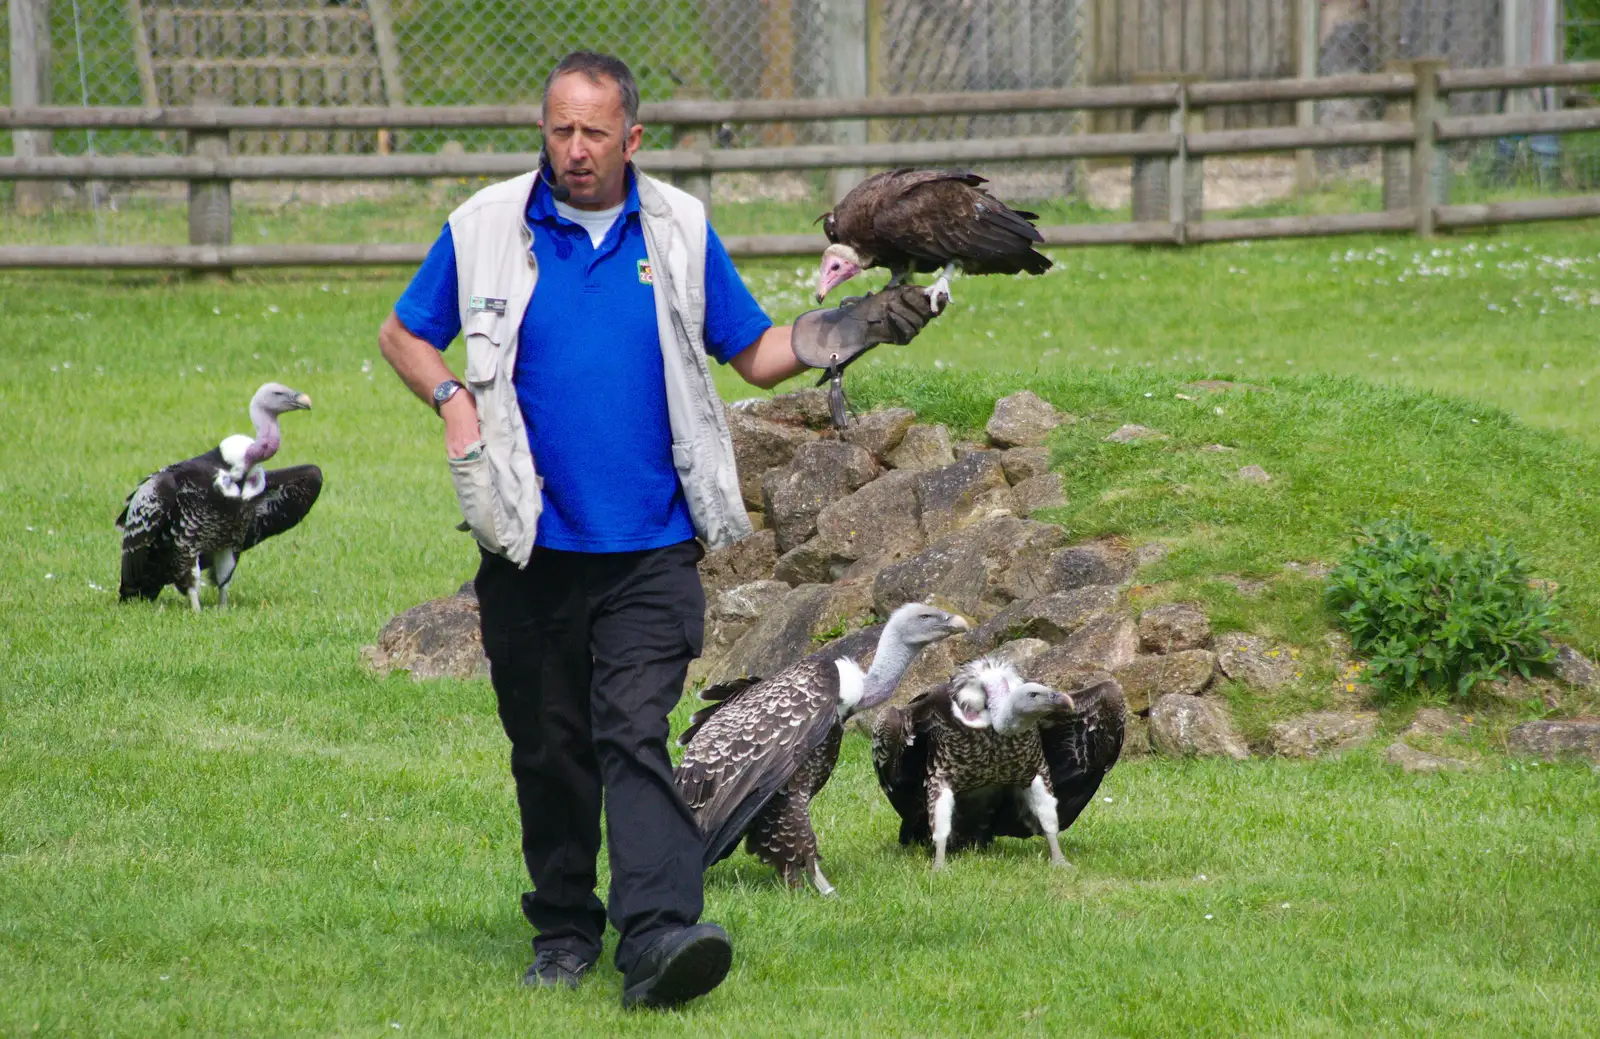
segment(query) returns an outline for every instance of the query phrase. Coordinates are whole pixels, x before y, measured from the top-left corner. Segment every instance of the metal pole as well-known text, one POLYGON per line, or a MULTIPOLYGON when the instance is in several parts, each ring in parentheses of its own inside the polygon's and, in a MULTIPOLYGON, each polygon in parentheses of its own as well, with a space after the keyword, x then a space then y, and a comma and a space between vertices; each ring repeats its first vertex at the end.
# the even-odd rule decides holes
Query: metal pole
MULTIPOLYGON (((44 81, 49 35, 49 0, 9 0, 9 24, 11 103, 13 107, 32 107, 45 103, 44 81)), ((18 182, 14 189, 14 204, 19 214, 31 216, 41 214, 50 204, 56 186, 49 181, 18 182)), ((50 153, 51 134, 47 131, 13 131, 13 154, 18 157, 43 157, 50 153)))
MULTIPOLYGON (((835 99, 866 97, 868 90, 868 55, 869 49, 867 0, 827 0, 825 8, 828 38, 829 86, 835 99)), ((864 145, 867 140, 867 124, 862 119, 834 122, 831 133, 832 142, 837 145, 864 145)), ((836 202, 867 176, 864 167, 834 169, 829 178, 831 198, 836 202)))

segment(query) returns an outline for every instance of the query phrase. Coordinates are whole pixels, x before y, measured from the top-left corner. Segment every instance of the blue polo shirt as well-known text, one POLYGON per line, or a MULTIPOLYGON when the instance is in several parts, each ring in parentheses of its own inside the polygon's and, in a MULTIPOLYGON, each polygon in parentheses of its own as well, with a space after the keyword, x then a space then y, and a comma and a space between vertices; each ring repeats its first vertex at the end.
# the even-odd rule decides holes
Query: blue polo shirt
MULTIPOLYGON (((513 380, 536 466, 544 481, 543 505, 535 544, 553 549, 595 553, 633 551, 668 546, 694 537, 693 525, 671 455, 671 435, 653 289, 649 283, 636 183, 630 170, 624 209, 597 248, 585 228, 559 215, 544 180, 538 180, 527 209, 539 277, 521 328, 513 380)), ((707 229, 705 340, 708 354, 723 364, 757 340, 772 324, 745 286, 714 231, 707 229)), ((443 351, 460 332, 455 254, 448 223, 395 307, 396 316, 409 331, 443 351)))

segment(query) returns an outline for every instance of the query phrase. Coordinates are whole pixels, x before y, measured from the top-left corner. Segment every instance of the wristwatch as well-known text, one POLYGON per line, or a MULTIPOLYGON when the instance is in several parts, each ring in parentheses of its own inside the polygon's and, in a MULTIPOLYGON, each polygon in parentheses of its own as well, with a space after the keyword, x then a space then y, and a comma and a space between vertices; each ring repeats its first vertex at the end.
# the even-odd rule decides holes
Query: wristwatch
POLYGON ((463 383, 452 379, 439 383, 432 392, 432 402, 436 412, 440 411, 443 404, 453 397, 455 393, 464 389, 463 383))

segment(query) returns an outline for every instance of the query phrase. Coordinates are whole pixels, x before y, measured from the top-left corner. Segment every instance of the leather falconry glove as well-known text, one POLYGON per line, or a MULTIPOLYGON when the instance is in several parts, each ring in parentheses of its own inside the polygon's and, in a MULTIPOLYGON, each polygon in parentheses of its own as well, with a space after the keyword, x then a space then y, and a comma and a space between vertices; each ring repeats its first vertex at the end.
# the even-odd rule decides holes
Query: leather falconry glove
POLYGON ((819 383, 830 382, 830 414, 835 428, 843 429, 848 421, 847 403, 842 388, 842 370, 871 348, 882 343, 906 344, 936 315, 923 288, 913 285, 902 285, 847 301, 838 307, 808 311, 793 321, 792 347, 797 358, 812 367, 826 370, 819 383))

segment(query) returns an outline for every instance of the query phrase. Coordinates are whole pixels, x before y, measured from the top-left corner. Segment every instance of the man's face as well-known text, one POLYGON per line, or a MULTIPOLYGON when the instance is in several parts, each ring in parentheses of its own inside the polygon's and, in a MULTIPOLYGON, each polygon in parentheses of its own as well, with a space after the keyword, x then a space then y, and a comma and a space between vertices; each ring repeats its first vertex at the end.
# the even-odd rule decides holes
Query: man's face
POLYGON ((570 190, 569 204, 581 209, 605 209, 623 202, 625 195, 625 166, 640 146, 642 126, 627 126, 619 86, 607 76, 595 83, 582 73, 570 73, 559 76, 551 85, 545 104, 545 118, 540 121, 555 181, 570 190))

